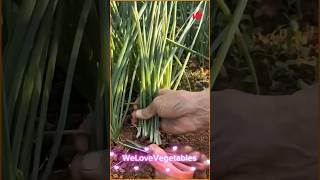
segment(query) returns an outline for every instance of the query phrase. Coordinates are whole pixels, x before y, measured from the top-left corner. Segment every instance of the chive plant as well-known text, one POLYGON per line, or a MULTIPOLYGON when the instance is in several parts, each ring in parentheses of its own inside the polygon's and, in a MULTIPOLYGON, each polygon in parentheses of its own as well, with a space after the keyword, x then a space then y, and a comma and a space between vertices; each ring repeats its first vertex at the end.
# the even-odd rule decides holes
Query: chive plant
POLYGON ((123 7, 118 7, 119 2, 111 1, 112 16, 114 18, 112 22, 112 29, 111 31, 112 35, 110 39, 110 45, 112 62, 111 63, 112 82, 112 87, 111 91, 112 95, 111 106, 112 110, 111 114, 112 118, 111 127, 111 136, 113 140, 117 140, 124 120, 125 120, 129 108, 129 104, 128 102, 124 109, 126 97, 129 103, 131 101, 131 96, 136 73, 138 66, 138 61, 129 61, 134 58, 132 50, 135 41, 138 33, 134 29, 135 25, 132 20, 129 19, 128 21, 124 22, 122 16, 129 17, 129 11, 123 7), (127 85, 129 80, 131 81, 130 89, 131 90, 127 91, 127 85), (135 67, 133 73, 129 67, 134 63, 135 67), (125 26, 120 25, 119 23, 123 23, 125 26))
MULTIPOLYGON (((160 88, 173 89, 178 88, 189 59, 192 53, 207 59, 204 55, 192 49, 195 43, 203 23, 203 17, 200 21, 196 21, 192 16, 195 12, 201 11, 203 15, 206 15, 207 2, 200 2, 195 6, 187 11, 182 9, 187 2, 179 2, 175 1, 167 2, 155 1, 153 2, 124 2, 112 3, 112 58, 112 121, 111 130, 113 138, 117 139, 123 122, 126 116, 128 109, 128 104, 126 105, 124 98, 127 97, 129 103, 131 99, 133 84, 138 84, 139 90, 139 107, 143 108, 149 105, 158 94, 160 88), (192 41, 187 41, 189 33, 196 28, 192 41), (131 84, 129 90, 127 86, 129 76, 131 84), (184 15, 178 15, 181 11, 184 15), (124 111, 123 106, 127 106, 124 111)), ((137 137, 144 137, 149 138, 150 142, 161 144, 159 129, 160 124, 159 117, 154 117, 149 120, 142 120, 138 122, 137 131, 137 137)))
POLYGON ((256 72, 251 55, 250 54, 248 46, 245 42, 243 35, 239 27, 240 22, 245 10, 248 1, 246 0, 242 1, 238 1, 238 2, 233 14, 232 15, 230 9, 224 0, 216 0, 215 2, 213 14, 215 21, 219 21, 217 14, 221 11, 223 16, 230 20, 228 23, 216 38, 212 44, 211 52, 212 56, 214 56, 211 67, 212 67, 211 76, 211 88, 212 88, 223 66, 224 60, 225 60, 233 41, 234 41, 238 48, 240 53, 244 58, 247 62, 253 78, 257 94, 261 93, 258 80, 256 72))
MULTIPOLYGON (((97 69, 97 61, 99 67, 103 68, 101 61, 107 61, 107 53, 101 53, 101 58, 97 59, 94 51, 90 52, 91 57, 84 61, 77 60, 85 57, 86 53, 80 53, 93 49, 103 49, 108 49, 105 46, 107 39, 100 38, 101 43, 95 41, 96 47, 89 43, 88 39, 99 39, 99 33, 89 30, 105 29, 107 28, 101 17, 106 17, 108 7, 102 7, 104 11, 97 11, 96 6, 101 8, 99 1, 85 0, 77 2, 70 0, 3 0, 4 7, 3 58, 3 133, 4 137, 3 160, 3 179, 10 180, 22 179, 43 180, 52 178, 53 168, 59 155, 68 114, 71 90, 74 85, 79 87, 80 83, 75 81, 83 71, 77 72, 76 67, 88 70, 92 67, 95 73, 97 69), (63 70, 65 74, 65 79, 64 89, 57 127, 50 139, 52 146, 43 146, 44 142, 48 140, 45 136, 47 121, 48 107, 56 66, 63 70)), ((106 93, 101 93, 98 98, 110 96, 106 93)), ((87 72, 87 77, 96 77, 87 72)), ((100 3, 105 6, 107 3, 100 3)))

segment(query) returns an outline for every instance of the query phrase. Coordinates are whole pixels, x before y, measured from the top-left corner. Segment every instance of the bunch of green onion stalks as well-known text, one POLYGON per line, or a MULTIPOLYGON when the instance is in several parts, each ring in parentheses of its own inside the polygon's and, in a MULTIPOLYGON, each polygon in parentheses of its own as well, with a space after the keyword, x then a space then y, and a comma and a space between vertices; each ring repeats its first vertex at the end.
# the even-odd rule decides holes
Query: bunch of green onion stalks
MULTIPOLYGON (((157 95, 161 88, 172 89, 177 89, 179 85, 191 54, 195 54, 204 57, 203 55, 197 52, 192 49, 199 33, 203 20, 197 21, 192 18, 192 14, 201 10, 203 17, 206 13, 206 2, 199 2, 195 9, 187 11, 183 8, 185 4, 191 2, 163 1, 153 1, 151 2, 120 2, 112 4, 114 19, 122 20, 122 25, 126 28, 125 33, 122 37, 125 41, 119 41, 118 45, 123 48, 113 48, 116 49, 121 49, 119 58, 123 59, 127 57, 124 61, 118 62, 112 68, 123 73, 112 71, 112 83, 113 115, 112 122, 114 126, 113 132, 120 133, 115 131, 122 125, 123 120, 116 119, 123 116, 127 109, 123 112, 121 108, 125 103, 119 99, 126 97, 125 93, 126 85, 122 86, 123 83, 127 83, 130 76, 131 82, 128 94, 129 102, 131 101, 131 95, 133 84, 138 84, 139 90, 139 107, 144 108, 148 106, 157 95), (197 30, 191 42, 186 42, 187 37, 192 27, 197 30), (182 19, 178 13, 183 13, 186 17, 182 19), (129 9, 127 11, 120 13, 123 9, 129 9), (118 73, 118 77, 113 75, 118 73)), ((138 121, 137 130, 137 137, 148 138, 151 143, 161 144, 160 134, 159 130, 160 126, 160 119, 156 116, 151 119, 138 121)), ((113 36, 119 37, 114 31, 113 36)))

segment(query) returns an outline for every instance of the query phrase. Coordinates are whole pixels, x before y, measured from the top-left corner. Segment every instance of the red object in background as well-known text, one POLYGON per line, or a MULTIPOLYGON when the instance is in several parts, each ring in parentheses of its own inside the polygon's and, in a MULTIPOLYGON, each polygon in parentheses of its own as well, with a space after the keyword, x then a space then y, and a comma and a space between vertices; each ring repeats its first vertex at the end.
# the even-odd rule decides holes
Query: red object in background
POLYGON ((199 19, 200 21, 202 17, 202 13, 198 11, 199 12, 194 13, 193 16, 194 19, 199 21, 199 19))

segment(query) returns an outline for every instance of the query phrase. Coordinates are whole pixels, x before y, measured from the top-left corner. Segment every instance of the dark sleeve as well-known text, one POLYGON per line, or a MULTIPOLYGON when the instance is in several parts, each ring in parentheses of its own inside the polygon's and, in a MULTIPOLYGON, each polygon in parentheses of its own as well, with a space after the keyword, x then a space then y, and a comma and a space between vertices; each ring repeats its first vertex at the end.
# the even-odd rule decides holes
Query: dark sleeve
POLYGON ((212 100, 212 109, 211 114, 213 127, 211 133, 213 133, 212 141, 213 147, 213 151, 212 158, 214 163, 211 172, 213 177, 217 180, 311 180, 317 179, 317 142, 316 135, 318 107, 317 103, 316 88, 301 91, 290 96, 258 96, 246 94, 239 91, 229 90, 218 92, 213 92, 211 96, 212 100))

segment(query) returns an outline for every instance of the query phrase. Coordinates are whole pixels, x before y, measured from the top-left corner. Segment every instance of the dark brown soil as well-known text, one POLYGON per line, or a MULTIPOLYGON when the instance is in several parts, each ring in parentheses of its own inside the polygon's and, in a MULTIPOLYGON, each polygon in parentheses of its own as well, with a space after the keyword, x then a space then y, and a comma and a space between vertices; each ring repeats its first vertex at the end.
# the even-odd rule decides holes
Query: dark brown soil
MULTIPOLYGON (((173 145, 187 145, 192 146, 195 150, 205 154, 205 155, 209 157, 210 150, 209 147, 209 131, 203 131, 184 135, 175 135, 167 134, 162 132, 161 134, 162 144, 160 145, 163 149, 173 145)), ((117 170, 112 169, 111 175, 113 178, 126 179, 148 179, 155 178, 155 173, 153 167, 147 163, 134 164, 130 162, 123 162, 119 164, 120 160, 116 158, 114 158, 111 163, 111 167, 118 165, 120 168, 117 170), (136 172, 132 170, 135 165, 137 165, 140 167, 140 171, 136 172)), ((148 141, 142 142, 136 138, 136 129, 127 122, 123 125, 123 129, 120 136, 122 140, 128 139, 137 143, 141 145, 146 145, 150 143, 148 141)), ((117 151, 135 153, 138 151, 130 149, 120 144, 112 144, 112 150, 117 151)), ((207 177, 209 177, 209 173, 207 171, 207 177)))

